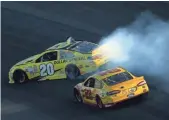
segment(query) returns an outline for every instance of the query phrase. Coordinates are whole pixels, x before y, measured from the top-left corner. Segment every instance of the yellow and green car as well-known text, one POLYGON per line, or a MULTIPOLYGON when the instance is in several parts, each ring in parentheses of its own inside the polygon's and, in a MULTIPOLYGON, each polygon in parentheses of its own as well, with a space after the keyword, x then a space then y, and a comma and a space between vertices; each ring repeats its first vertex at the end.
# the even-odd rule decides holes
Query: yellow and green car
POLYGON ((67 78, 69 80, 73 80, 77 78, 78 76, 97 70, 98 66, 95 62, 95 58, 92 54, 93 50, 98 47, 98 45, 94 43, 85 41, 76 41, 71 37, 70 37, 64 42, 62 42, 55 45, 47 49, 41 53, 28 58, 19 62, 12 67, 9 72, 9 83, 24 83, 30 80, 36 80, 40 81, 47 80, 55 80, 67 78))

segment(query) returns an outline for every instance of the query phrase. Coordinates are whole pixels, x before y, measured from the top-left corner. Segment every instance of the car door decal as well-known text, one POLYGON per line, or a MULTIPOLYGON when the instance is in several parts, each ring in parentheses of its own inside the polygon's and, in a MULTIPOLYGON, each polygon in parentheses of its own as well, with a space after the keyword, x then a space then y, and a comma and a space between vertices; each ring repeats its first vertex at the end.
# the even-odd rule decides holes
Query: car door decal
MULTIPOLYGON (((31 79, 37 80, 45 78, 47 76, 39 76, 41 75, 38 76, 31 79)), ((62 68, 60 69, 54 70, 54 74, 59 71, 63 69, 62 68)))
POLYGON ((54 67, 52 63, 47 63, 49 64, 41 64, 40 67, 40 76, 42 76, 53 75, 54 73, 54 67))
POLYGON ((87 100, 88 99, 92 100, 93 99, 92 92, 90 89, 85 89, 84 92, 84 96, 87 100))

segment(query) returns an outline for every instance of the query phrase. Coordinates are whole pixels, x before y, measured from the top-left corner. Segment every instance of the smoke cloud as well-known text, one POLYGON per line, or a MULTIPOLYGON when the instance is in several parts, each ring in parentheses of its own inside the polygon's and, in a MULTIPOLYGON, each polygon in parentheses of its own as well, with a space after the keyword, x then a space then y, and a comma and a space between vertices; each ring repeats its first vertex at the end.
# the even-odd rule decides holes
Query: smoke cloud
POLYGON ((157 16, 148 11, 142 13, 138 16, 134 22, 127 26, 123 28, 119 28, 117 29, 109 35, 102 38, 99 44, 100 44, 101 47, 104 46, 103 53, 105 55, 109 57, 109 58, 115 66, 122 66, 130 70, 135 71, 139 71, 140 73, 144 73, 154 75, 166 76, 167 72, 169 69, 169 64, 168 66, 169 58, 168 54, 169 52, 169 21, 165 21, 161 19, 157 16))

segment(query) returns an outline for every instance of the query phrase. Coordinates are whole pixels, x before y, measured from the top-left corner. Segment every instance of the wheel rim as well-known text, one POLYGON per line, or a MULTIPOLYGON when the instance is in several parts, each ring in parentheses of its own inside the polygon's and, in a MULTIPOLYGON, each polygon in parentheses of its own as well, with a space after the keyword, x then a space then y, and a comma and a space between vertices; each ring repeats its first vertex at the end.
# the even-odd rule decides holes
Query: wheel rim
POLYGON ((79 94, 80 93, 76 93, 75 95, 77 100, 79 101, 77 102, 81 102, 81 98, 79 94))
POLYGON ((21 75, 21 77, 19 81, 21 82, 19 83, 23 83, 25 80, 25 76, 22 72, 21 75))
POLYGON ((73 72, 69 72, 68 75, 68 77, 72 80, 76 79, 75 78, 75 76, 73 72))
POLYGON ((78 70, 76 69, 74 69, 75 76, 78 76, 78 70))
POLYGON ((78 70, 75 68, 71 68, 67 70, 66 69, 66 73, 68 77, 72 80, 74 80, 78 75, 78 70))
POLYGON ((102 103, 100 99, 96 101, 99 101, 97 103, 99 108, 102 108, 102 103))

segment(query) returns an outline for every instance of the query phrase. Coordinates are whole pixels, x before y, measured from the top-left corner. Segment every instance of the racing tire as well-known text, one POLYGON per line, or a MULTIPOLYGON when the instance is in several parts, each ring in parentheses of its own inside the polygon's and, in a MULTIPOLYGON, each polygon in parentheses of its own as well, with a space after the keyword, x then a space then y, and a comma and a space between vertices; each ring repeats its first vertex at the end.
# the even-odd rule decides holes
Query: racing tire
POLYGON ((96 102, 97 106, 99 109, 103 109, 104 107, 103 103, 102 102, 102 101, 98 95, 96 98, 96 102))
POLYGON ((25 72, 21 70, 16 70, 13 74, 13 78, 15 82, 19 84, 23 84, 23 83, 27 82, 28 78, 25 72))
POLYGON ((67 80, 73 80, 71 81, 75 80, 79 75, 80 77, 80 72, 79 68, 75 65, 74 64, 70 64, 66 66, 65 71, 67 80))
POLYGON ((83 103, 83 101, 82 97, 80 93, 77 89, 74 89, 74 95, 75 101, 77 101, 79 103, 83 103))

